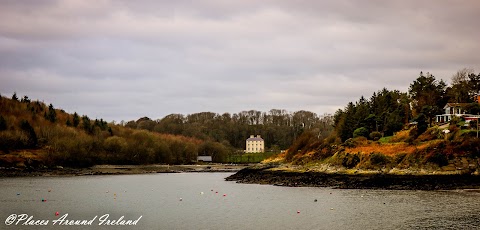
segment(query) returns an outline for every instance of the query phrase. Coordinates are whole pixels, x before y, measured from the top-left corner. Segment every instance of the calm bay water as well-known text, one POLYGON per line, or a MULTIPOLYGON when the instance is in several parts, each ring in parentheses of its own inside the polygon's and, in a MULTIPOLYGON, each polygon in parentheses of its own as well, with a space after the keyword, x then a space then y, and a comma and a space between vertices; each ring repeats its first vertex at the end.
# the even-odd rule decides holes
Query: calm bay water
POLYGON ((173 174, 120 175, 108 176, 58 177, 18 178, 0 178, 0 229, 480 229, 480 193, 464 191, 399 191, 377 190, 344 190, 325 188, 296 188, 265 185, 239 184, 223 180, 231 173, 178 173, 173 174), (11 214, 25 214, 33 216, 32 220, 50 220, 47 226, 24 226, 22 221, 8 225, 5 222, 11 214), (115 220, 123 216, 127 220, 136 220, 141 216, 136 226, 99 226, 99 217, 109 213, 108 220, 115 220), (53 225, 53 221, 64 215, 68 213, 67 220, 90 220, 97 216, 90 226, 63 226, 53 225))

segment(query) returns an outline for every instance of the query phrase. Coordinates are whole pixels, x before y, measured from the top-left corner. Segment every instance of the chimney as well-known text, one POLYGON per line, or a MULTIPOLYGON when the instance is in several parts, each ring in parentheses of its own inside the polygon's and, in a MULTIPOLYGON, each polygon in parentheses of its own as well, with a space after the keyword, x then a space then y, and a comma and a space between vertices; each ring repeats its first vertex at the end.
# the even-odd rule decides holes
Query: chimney
POLYGON ((257 135, 257 138, 261 138, 261 136, 259 135, 257 135))
POLYGON ((250 135, 250 138, 254 138, 254 135, 250 135))
POLYGON ((477 98, 477 102, 480 103, 480 95, 478 95, 477 98))

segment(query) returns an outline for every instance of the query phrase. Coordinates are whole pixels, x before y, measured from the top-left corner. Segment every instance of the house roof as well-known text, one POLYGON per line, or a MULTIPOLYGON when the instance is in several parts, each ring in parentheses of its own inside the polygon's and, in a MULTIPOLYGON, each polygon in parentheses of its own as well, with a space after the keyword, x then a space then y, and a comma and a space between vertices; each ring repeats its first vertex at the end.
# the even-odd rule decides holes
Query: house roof
POLYGON ((247 141, 265 141, 261 138, 257 137, 252 137, 254 138, 248 138, 247 141))
POLYGON ((447 103, 444 107, 445 110, 447 107, 464 107, 470 104, 468 103, 447 103))

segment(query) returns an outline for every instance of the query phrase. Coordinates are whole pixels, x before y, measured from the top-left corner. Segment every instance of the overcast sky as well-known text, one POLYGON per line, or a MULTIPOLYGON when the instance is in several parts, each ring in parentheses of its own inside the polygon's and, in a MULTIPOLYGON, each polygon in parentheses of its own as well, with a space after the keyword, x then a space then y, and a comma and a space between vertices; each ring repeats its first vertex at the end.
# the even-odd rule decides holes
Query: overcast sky
POLYGON ((146 116, 156 120, 172 113, 189 114, 199 112, 233 113, 253 109, 257 110, 284 109, 288 111, 307 110, 320 114, 331 113, 363 95, 367 97, 384 87, 406 91, 410 83, 419 76, 420 71, 429 72, 447 82, 456 71, 465 67, 480 72, 480 1, 414 1, 369 1, 361 0, 303 1, 231 0, 219 1, 97 0, 93 1, 81 0, 0 0, 0 94, 10 97, 15 90, 19 96, 26 95, 65 110, 111 121, 131 120, 146 116))

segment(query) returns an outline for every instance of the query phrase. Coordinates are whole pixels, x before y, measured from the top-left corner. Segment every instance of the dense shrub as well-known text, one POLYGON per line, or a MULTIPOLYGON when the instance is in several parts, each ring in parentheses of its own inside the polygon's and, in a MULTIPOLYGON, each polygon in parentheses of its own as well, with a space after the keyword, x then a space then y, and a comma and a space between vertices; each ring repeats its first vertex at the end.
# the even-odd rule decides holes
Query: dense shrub
POLYGON ((396 154, 394 158, 394 162, 397 164, 399 164, 404 160, 407 155, 406 153, 399 153, 397 154, 396 154))
POLYGON ((461 151, 474 157, 480 157, 480 139, 475 136, 473 137, 466 136, 462 141, 462 142, 455 146, 457 148, 457 152, 459 152, 461 151))
POLYGON ((370 163, 373 165, 379 165, 383 166, 389 163, 390 163, 390 158, 381 153, 374 153, 370 154, 370 163))
POLYGON ((24 120, 22 122, 21 120, 20 126, 21 130, 25 132, 26 133, 28 137, 28 141, 24 147, 29 148, 33 148, 37 146, 38 140, 37 136, 33 128, 28 121, 24 120))
POLYGON ((347 153, 343 159, 342 161, 342 165, 347 168, 353 168, 359 164, 360 162, 360 156, 359 158, 358 154, 351 154, 347 153))
POLYGON ((324 142, 315 152, 313 155, 313 160, 322 160, 327 158, 333 156, 335 151, 336 151, 337 147, 336 145, 333 145, 327 142, 324 142))
POLYGON ((10 131, 4 131, 0 132, 0 150, 5 152, 7 153, 12 150, 21 149, 22 149, 26 148, 29 144, 29 138, 27 134, 23 132, 12 130, 13 131, 8 130, 10 131))
POLYGON ((7 122, 3 116, 1 114, 0 117, 0 131, 6 130, 7 128, 7 122))
POLYGON ((346 140, 343 144, 343 146, 351 148, 362 145, 364 145, 368 144, 368 142, 367 138, 363 137, 364 136, 360 136, 355 138, 350 138, 346 140))
POLYGON ((421 134, 418 128, 417 127, 413 127, 415 128, 410 129, 408 133, 408 136, 404 141, 410 144, 414 144, 415 141, 420 134, 421 134))
POLYGON ((424 132, 425 133, 420 134, 417 139, 419 141, 428 141, 432 140, 439 139, 443 138, 443 134, 441 130, 436 127, 432 127, 428 129, 424 132))
POLYGON ((449 122, 450 125, 455 125, 455 126, 459 125, 462 120, 460 117, 454 116, 453 116, 451 120, 449 122))
POLYGON ((375 132, 371 132, 369 135, 370 139, 375 140, 373 141, 378 141, 381 137, 382 139, 382 134, 380 132, 374 131, 375 132))
POLYGON ((362 137, 368 137, 369 133, 368 129, 364 127, 360 127, 360 128, 355 129, 354 133, 353 131, 353 135, 354 139, 356 137, 364 136, 362 137))
POLYGON ((390 142, 406 142, 410 137, 410 133, 413 131, 411 130, 404 130, 396 132, 390 140, 390 142))
POLYGON ((444 166, 448 165, 448 158, 445 153, 439 152, 434 152, 434 153, 427 155, 425 160, 428 162, 436 164, 439 166, 444 166))

